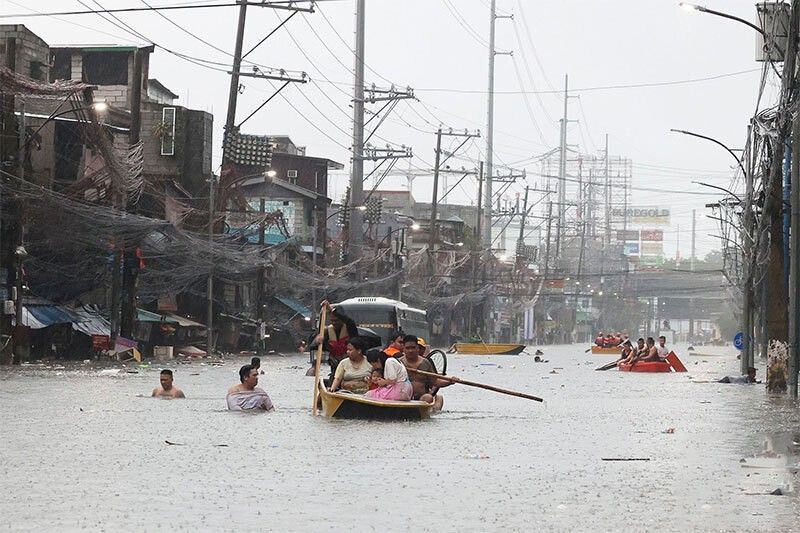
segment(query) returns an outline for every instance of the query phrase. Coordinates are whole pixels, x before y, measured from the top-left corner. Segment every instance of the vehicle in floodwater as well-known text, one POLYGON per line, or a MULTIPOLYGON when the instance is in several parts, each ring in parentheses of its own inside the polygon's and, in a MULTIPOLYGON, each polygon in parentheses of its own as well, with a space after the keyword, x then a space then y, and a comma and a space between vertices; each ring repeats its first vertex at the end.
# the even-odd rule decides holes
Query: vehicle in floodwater
POLYGON ((425 311, 411 307, 400 301, 383 297, 357 297, 348 299, 332 305, 335 308, 340 309, 348 316, 354 320, 359 327, 371 330, 379 336, 384 346, 388 345, 393 332, 400 330, 405 334, 415 335, 429 340, 429 327, 425 311))

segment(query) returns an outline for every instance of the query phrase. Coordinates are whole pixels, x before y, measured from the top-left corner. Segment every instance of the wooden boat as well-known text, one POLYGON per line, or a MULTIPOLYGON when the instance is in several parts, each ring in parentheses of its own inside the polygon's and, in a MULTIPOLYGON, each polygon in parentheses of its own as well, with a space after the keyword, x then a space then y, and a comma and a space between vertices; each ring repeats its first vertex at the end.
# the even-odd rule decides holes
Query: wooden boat
POLYGON ((622 349, 620 346, 607 347, 603 347, 595 345, 591 346, 591 353, 594 354, 605 355, 612 354, 612 355, 621 353, 622 349))
POLYGON ((484 355, 519 355, 526 347, 525 345, 517 344, 480 343, 455 343, 456 353, 461 354, 484 355))
POLYGON ((664 373, 668 373, 674 370, 676 372, 687 372, 686 368, 674 352, 670 352, 667 356, 665 361, 641 361, 630 364, 621 364, 619 367, 620 371, 627 372, 664 373))
POLYGON ((319 381, 319 393, 322 405, 322 412, 327 417, 349 419, 400 420, 417 420, 429 418, 434 404, 414 400, 408 401, 376 400, 357 394, 341 392, 330 393, 319 381))

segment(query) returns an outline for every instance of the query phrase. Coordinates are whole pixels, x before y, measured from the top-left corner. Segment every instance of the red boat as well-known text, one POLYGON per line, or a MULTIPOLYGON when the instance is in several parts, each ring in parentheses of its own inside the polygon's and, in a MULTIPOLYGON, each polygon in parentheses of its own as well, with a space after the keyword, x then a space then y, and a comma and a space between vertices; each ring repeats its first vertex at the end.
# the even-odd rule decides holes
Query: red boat
POLYGON ((630 364, 621 364, 619 367, 620 371, 629 372, 664 373, 672 372, 673 368, 675 372, 686 372, 687 370, 674 352, 670 352, 664 361, 651 361, 645 362, 641 361, 630 364))
POLYGON ((672 367, 668 362, 662 361, 653 361, 651 362, 636 362, 632 364, 621 364, 619 367, 620 371, 629 372, 644 372, 651 373, 666 372, 668 373, 672 371, 672 367))

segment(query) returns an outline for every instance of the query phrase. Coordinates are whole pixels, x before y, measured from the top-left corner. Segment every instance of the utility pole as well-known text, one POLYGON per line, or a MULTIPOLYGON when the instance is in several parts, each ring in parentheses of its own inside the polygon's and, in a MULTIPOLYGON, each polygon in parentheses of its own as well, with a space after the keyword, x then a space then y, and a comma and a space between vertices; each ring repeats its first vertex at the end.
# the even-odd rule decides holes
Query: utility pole
POLYGON ((526 186, 521 215, 520 226, 517 244, 517 253, 516 260, 518 269, 522 267, 522 263, 526 260, 526 251, 524 237, 524 233, 528 209, 529 187, 526 186))
MULTIPOLYGON (((696 251, 695 247, 696 243, 696 210, 693 208, 692 213, 691 249, 690 252, 690 271, 695 271, 695 260, 696 251)), ((689 306, 689 311, 690 315, 689 322, 689 337, 693 339, 695 328, 694 318, 695 314, 694 299, 690 297, 689 306)))
POLYGON ((353 126, 352 163, 350 189, 350 198, 351 206, 348 242, 348 261, 354 261, 361 257, 361 246, 363 239, 363 221, 362 212, 359 208, 364 202, 363 194, 364 106, 364 72, 365 38, 365 8, 366 0, 356 0, 356 25, 354 79, 353 108, 353 126))
MULTIPOLYGON (((264 310, 265 268, 262 263, 258 272, 256 301, 257 305, 256 314, 256 318, 259 323, 259 336, 262 329, 260 324, 263 324, 264 310)), ((266 202, 265 198, 261 198, 259 208, 260 217, 258 242, 259 246, 259 252, 262 252, 265 241, 265 220, 266 202)), ((259 338, 258 348, 259 356, 263 351, 263 339, 259 338)))
MULTIPOLYGON (((743 344, 740 356, 740 371, 742 375, 747 375, 749 356, 752 346, 750 334, 752 328, 750 311, 753 300, 753 281, 752 270, 754 265, 751 256, 755 251, 751 240, 753 236, 753 230, 754 168, 750 152, 746 156, 746 162, 744 210, 742 225, 742 255, 743 259, 742 272, 743 283, 742 296, 741 331, 743 335, 743 344)), ((752 120, 748 127, 748 150, 752 151, 753 133, 752 120)))
MULTIPOLYGON (((18 250, 15 254, 16 265, 15 284, 16 299, 15 316, 16 323, 14 331, 14 353, 16 361, 12 355, 12 362, 21 363, 27 351, 24 347, 22 341, 24 328, 23 323, 23 286, 22 279, 23 269, 22 264, 24 257, 18 250)), ((25 100, 20 98, 20 115, 19 122, 17 164, 17 174, 22 182, 25 178, 25 170, 27 146, 27 132, 25 100)), ((24 229, 24 200, 20 198, 18 206, 18 236, 17 240, 19 248, 23 246, 24 229)))
POLYGON ((548 200, 548 211, 546 232, 545 247, 545 262, 544 275, 545 283, 548 279, 549 274, 550 256, 551 235, 552 219, 552 208, 553 202, 548 200))
POLYGON ((430 266, 432 267, 432 255, 436 243, 437 221, 438 186, 441 151, 441 143, 442 131, 440 127, 437 131, 437 136, 433 182, 431 213, 431 218, 429 230, 429 242, 428 249, 429 259, 431 262, 430 266))
MULTIPOLYGON (((115 270, 114 275, 122 276, 120 295, 121 299, 119 314, 120 312, 119 330, 121 337, 132 338, 136 316, 136 288, 139 264, 139 259, 136 254, 136 243, 125 242, 121 243, 124 255, 122 262, 122 273, 115 270)), ((140 142, 141 134, 141 101, 143 81, 143 62, 142 51, 138 48, 134 51, 133 84, 131 92, 131 121, 129 135, 129 143, 132 147, 140 142)), ((121 189, 120 194, 120 207, 123 211, 127 211, 127 196, 121 189)))
POLYGON ((501 16, 496 13, 496 0, 490 0, 489 56, 488 77, 487 112, 486 159, 486 172, 484 192, 485 196, 484 206, 485 212, 483 234, 483 247, 491 251, 492 241, 492 211, 493 189, 493 175, 494 171, 493 160, 494 98, 495 55, 510 55, 510 52, 496 52, 496 20, 503 18, 514 18, 510 16, 501 16))
POLYGON ((611 238, 611 193, 609 167, 609 138, 608 134, 605 134, 604 167, 604 183, 605 215, 605 225, 604 246, 609 246, 611 238))
MULTIPOLYGON (((209 271, 207 279, 207 316, 206 320, 207 348, 206 352, 208 356, 212 355, 214 343, 213 334, 213 305, 214 283, 213 277, 214 264, 209 265, 209 271)), ((215 214, 215 179, 212 175, 209 179, 209 206, 208 237, 209 245, 213 245, 215 214)))
POLYGON ((484 170, 484 161, 479 161, 478 186, 477 208, 476 227, 475 235, 477 242, 481 242, 482 236, 482 226, 481 228, 483 217, 482 208, 484 176, 483 172, 484 170))
MULTIPOLYGON (((800 119, 796 118, 793 121, 791 145, 792 149, 791 172, 791 200, 790 260, 788 321, 789 327, 789 391, 792 398, 798 398, 798 373, 800 369, 800 341, 798 335, 800 304, 800 168, 800 119)), ((787 71, 785 75, 791 74, 787 71)))
POLYGON ((242 57, 242 52, 246 18, 247 2, 243 0, 240 4, 234 54, 232 68, 229 91, 229 96, 225 128, 225 132, 229 135, 233 134, 236 122, 236 115, 242 57))
POLYGON ((566 211, 566 179, 567 157, 567 136, 568 114, 568 75, 565 75, 565 83, 563 109, 563 118, 561 119, 560 140, 559 172, 558 195, 558 209, 559 209, 556 240, 556 258, 560 256, 561 252, 561 242, 564 230, 566 211))

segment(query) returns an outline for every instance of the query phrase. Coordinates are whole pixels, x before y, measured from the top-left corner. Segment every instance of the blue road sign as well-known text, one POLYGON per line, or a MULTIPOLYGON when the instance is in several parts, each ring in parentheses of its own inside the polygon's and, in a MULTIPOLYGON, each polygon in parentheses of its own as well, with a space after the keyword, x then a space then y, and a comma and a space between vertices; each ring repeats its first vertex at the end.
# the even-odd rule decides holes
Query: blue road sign
POLYGON ((733 340, 734 347, 738 349, 738 350, 742 350, 743 348, 743 344, 744 336, 743 332, 738 332, 735 336, 733 340))

